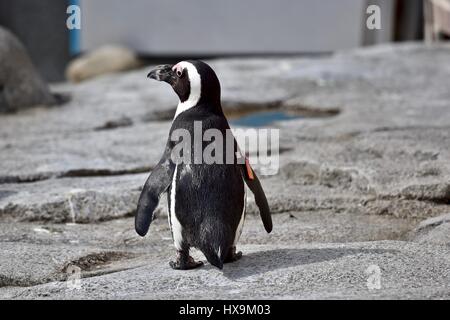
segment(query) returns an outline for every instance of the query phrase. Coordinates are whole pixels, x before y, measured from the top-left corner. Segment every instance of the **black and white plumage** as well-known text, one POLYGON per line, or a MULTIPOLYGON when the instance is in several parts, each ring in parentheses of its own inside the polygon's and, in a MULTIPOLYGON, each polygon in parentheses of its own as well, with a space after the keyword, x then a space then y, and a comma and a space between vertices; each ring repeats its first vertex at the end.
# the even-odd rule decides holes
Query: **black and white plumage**
MULTIPOLYGON (((198 248, 212 265, 222 269, 223 263, 238 260, 242 254, 236 252, 236 245, 242 229, 245 213, 246 194, 244 181, 253 193, 266 231, 271 233, 272 223, 269 207, 261 184, 252 170, 253 180, 246 173, 247 165, 238 163, 235 152, 233 152, 234 164, 225 164, 226 151, 224 142, 223 164, 195 164, 193 159, 190 163, 174 163, 171 157, 171 152, 176 142, 171 141, 170 137, 173 131, 182 128, 194 133, 194 121, 202 121, 202 131, 212 128, 218 129, 226 140, 226 132, 230 127, 221 107, 220 94, 220 83, 215 73, 206 63, 199 61, 183 61, 173 66, 169 65, 159 66, 148 74, 149 78, 169 83, 177 94, 180 100, 174 118, 164 153, 160 161, 151 173, 145 184, 139 199, 135 222, 135 228, 138 234, 142 236, 146 234, 153 219, 153 214, 162 193, 168 192, 169 220, 175 247, 178 253, 177 260, 169 264, 176 269, 189 269, 201 266, 202 262, 195 262, 189 255, 189 247, 198 248)), ((210 142, 202 142, 202 151, 210 142)), ((236 152, 238 149, 237 142, 233 139, 236 152)), ((190 153, 194 156, 194 150, 190 153)))

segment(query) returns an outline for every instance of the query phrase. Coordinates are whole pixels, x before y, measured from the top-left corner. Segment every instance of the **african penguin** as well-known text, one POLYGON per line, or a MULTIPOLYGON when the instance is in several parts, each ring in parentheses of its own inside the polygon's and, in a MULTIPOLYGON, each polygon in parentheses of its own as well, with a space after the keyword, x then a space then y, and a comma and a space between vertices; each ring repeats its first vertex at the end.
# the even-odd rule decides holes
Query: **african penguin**
MULTIPOLYGON (((233 157, 235 163, 229 164, 225 161, 209 164, 192 161, 188 163, 173 162, 171 152, 177 142, 170 139, 172 132, 177 129, 185 129, 193 136, 195 122, 202 122, 202 133, 211 128, 218 129, 226 141, 226 133, 230 128, 221 106, 220 83, 215 73, 209 65, 200 61, 182 61, 175 65, 160 65, 148 73, 149 78, 169 83, 179 98, 179 101, 169 134, 169 138, 161 159, 146 181, 139 199, 135 221, 136 232, 141 236, 145 236, 153 219, 153 214, 162 193, 167 192, 169 214, 168 218, 178 259, 169 263, 173 269, 191 269, 201 266, 203 262, 196 262, 189 254, 190 246, 199 249, 210 263, 222 270, 224 263, 236 261, 242 256, 242 252, 236 252, 236 244, 239 238, 244 221, 246 198, 246 184, 253 193, 266 231, 270 233, 272 229, 272 222, 269 208, 265 194, 257 177, 247 162, 238 162, 235 150, 239 150, 236 141, 232 136, 234 146, 233 157)), ((227 151, 224 146, 223 156, 225 160, 227 151)), ((203 151, 207 142, 202 142, 203 151)))

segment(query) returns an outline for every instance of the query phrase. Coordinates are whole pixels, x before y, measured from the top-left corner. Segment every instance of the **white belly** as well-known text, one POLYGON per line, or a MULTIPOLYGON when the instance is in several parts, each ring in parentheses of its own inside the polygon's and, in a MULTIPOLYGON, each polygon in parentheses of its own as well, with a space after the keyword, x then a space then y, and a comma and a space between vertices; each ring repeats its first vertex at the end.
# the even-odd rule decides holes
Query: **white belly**
POLYGON ((174 245, 177 250, 181 250, 183 241, 182 236, 182 227, 179 221, 176 216, 175 212, 176 190, 176 182, 177 176, 178 166, 175 166, 171 187, 170 197, 169 220, 169 225, 170 225, 174 243, 174 245))
POLYGON ((241 235, 244 223, 245 218, 246 202, 246 195, 247 197, 246 186, 244 182, 244 201, 243 208, 241 216, 240 221, 236 230, 235 237, 233 244, 235 247, 241 235))

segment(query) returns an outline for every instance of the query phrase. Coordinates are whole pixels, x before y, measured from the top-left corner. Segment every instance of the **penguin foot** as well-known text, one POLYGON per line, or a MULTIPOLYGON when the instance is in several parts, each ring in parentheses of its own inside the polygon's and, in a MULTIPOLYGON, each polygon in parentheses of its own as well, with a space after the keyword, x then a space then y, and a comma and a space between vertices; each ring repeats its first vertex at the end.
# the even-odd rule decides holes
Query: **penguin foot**
POLYGON ((242 257, 242 251, 236 252, 236 247, 234 246, 230 248, 226 257, 224 261, 224 263, 229 263, 234 262, 238 260, 242 257))
POLYGON ((203 265, 203 261, 195 261, 191 256, 187 256, 189 257, 183 259, 182 256, 179 255, 176 260, 177 261, 170 261, 169 264, 172 269, 179 270, 185 270, 194 269, 199 267, 203 265))

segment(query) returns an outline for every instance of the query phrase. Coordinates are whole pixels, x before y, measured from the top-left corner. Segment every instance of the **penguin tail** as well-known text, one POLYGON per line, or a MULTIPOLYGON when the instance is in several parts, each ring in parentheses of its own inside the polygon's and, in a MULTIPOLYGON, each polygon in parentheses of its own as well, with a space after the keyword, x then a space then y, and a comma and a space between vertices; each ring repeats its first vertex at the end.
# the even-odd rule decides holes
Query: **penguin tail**
POLYGON ((212 265, 220 269, 221 271, 223 268, 223 257, 221 257, 220 253, 221 253, 219 249, 217 252, 215 251, 211 248, 207 248, 206 250, 201 250, 205 256, 208 262, 212 265))
POLYGON ((216 219, 212 219, 204 222, 201 228, 200 236, 201 242, 197 246, 200 250, 205 256, 208 262, 212 265, 222 270, 223 268, 224 261, 227 255, 229 248, 233 241, 232 237, 233 233, 230 227, 222 224, 221 222, 216 219))

